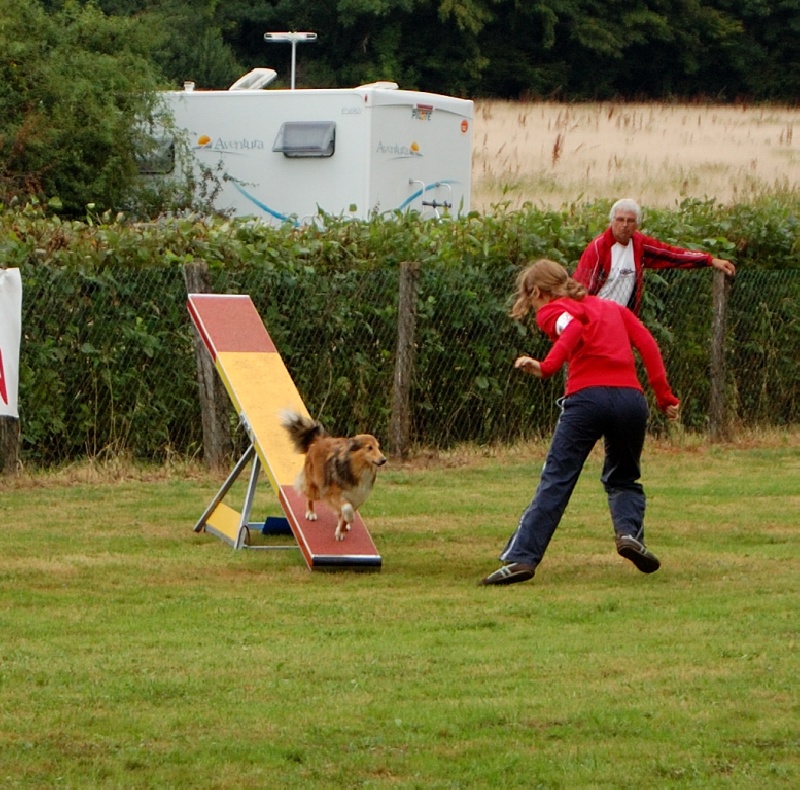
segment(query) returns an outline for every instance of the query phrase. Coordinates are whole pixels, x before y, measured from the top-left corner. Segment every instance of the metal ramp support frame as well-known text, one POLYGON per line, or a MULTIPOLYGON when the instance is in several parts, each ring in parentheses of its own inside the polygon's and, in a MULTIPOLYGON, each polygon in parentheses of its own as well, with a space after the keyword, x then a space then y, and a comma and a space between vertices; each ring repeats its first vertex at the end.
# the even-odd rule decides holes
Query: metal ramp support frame
POLYGON ((265 531, 262 522, 254 522, 250 521, 257 484, 261 470, 261 463, 256 453, 255 444, 251 442, 248 448, 236 464, 223 484, 203 514, 194 527, 195 533, 206 532, 213 534, 236 549, 265 550, 276 550, 299 549, 298 544, 282 545, 252 545, 251 534, 253 530, 265 531), (252 462, 249 482, 246 491, 244 503, 239 517, 238 526, 233 533, 209 522, 233 485, 250 462, 252 462))

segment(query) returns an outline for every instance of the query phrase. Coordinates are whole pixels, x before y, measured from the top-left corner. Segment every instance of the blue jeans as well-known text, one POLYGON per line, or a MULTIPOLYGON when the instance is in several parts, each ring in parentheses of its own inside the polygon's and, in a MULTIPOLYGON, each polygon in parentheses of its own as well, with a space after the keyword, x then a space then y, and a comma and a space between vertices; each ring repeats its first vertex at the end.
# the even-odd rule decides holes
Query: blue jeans
POLYGON ((644 542, 645 493, 638 481, 648 413, 646 401, 642 392, 634 388, 591 387, 579 391, 563 400, 562 408, 533 500, 521 517, 517 527, 500 557, 502 561, 538 565, 563 515, 587 457, 599 439, 604 437, 605 459, 601 480, 605 488, 615 533, 631 535, 644 542))

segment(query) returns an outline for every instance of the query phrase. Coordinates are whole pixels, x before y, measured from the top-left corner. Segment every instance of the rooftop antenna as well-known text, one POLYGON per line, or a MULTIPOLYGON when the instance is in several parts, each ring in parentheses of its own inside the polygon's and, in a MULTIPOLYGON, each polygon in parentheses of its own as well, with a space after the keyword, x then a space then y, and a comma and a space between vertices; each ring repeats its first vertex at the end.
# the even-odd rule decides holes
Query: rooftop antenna
POLYGON ((291 89, 295 90, 296 47, 298 43, 311 43, 317 41, 317 34, 314 32, 266 32, 263 39, 268 43, 283 43, 287 42, 291 43, 292 48, 291 55, 291 89))

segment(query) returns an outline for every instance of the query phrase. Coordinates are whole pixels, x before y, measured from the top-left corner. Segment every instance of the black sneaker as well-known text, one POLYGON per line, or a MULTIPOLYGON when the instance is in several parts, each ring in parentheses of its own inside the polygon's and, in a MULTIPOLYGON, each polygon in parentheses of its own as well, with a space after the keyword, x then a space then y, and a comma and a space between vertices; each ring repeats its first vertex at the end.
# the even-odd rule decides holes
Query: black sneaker
POLYGON ((479 582, 482 585, 507 585, 527 581, 533 578, 535 574, 535 566, 519 563, 513 563, 503 566, 479 582))
POLYGON ((643 573, 651 573, 659 569, 661 563, 656 556, 651 552, 639 541, 629 534, 616 535, 616 545, 617 553, 622 557, 629 560, 643 573))

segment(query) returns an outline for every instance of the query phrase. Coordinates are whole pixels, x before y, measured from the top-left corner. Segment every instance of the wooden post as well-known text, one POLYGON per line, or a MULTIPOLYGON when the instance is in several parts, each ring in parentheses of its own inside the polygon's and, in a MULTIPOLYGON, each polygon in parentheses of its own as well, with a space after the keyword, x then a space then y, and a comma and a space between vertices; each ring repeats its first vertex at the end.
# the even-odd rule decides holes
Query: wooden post
POLYGON ((710 364, 710 384, 709 429, 711 441, 720 442, 730 440, 730 423, 727 396, 727 373, 725 355, 726 347, 727 309, 731 283, 731 279, 719 270, 715 269, 713 273, 712 288, 712 301, 713 307, 710 364))
POLYGON ((409 453, 411 424, 410 413, 410 392, 414 366, 414 355, 416 328, 416 309, 419 279, 421 267, 419 262, 401 262, 400 267, 398 309, 398 323, 397 348, 393 388, 392 408, 390 422, 390 454, 404 458, 409 453))
POLYGON ((20 425, 19 421, 16 417, 0 416, 0 475, 7 476, 15 475, 18 471, 19 449, 20 425))
MULTIPOLYGON (((229 419, 229 401, 227 393, 217 373, 211 357, 194 325, 192 325, 197 372, 198 389, 201 411, 204 463, 207 469, 217 471, 228 468, 233 454, 233 447, 229 419)), ((202 261, 195 261, 184 266, 184 276, 187 293, 213 293, 207 265, 202 261)))

